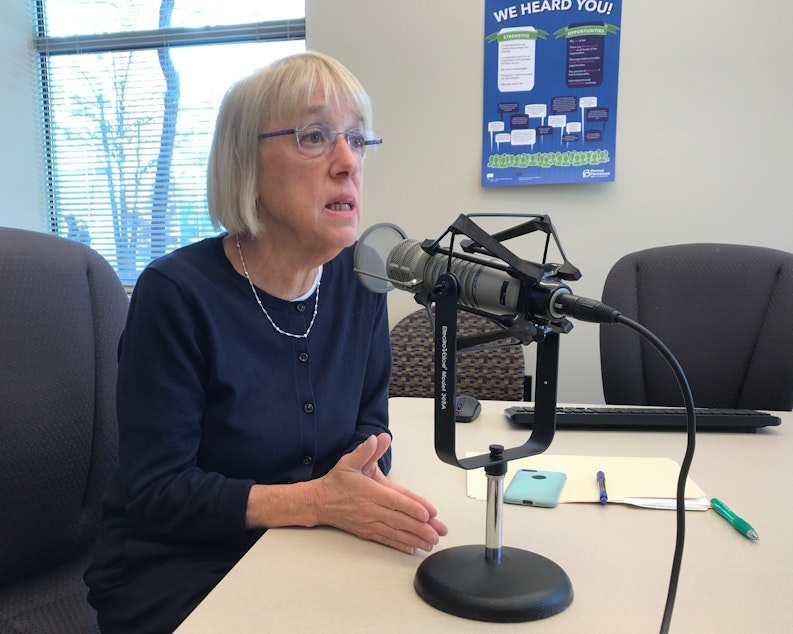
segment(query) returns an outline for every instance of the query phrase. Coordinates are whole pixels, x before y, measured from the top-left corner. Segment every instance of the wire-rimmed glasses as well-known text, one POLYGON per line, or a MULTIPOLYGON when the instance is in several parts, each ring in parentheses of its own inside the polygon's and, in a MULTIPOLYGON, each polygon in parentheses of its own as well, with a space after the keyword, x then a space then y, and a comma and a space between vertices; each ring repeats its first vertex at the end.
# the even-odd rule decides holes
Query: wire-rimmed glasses
POLYGON ((384 141, 375 131, 366 129, 354 129, 346 131, 336 131, 328 124, 310 124, 300 128, 289 129, 259 134, 259 140, 277 136, 294 135, 299 150, 304 154, 311 157, 317 157, 329 152, 336 142, 339 135, 344 136, 349 147, 355 155, 361 158, 370 158, 375 155, 378 147, 384 141))

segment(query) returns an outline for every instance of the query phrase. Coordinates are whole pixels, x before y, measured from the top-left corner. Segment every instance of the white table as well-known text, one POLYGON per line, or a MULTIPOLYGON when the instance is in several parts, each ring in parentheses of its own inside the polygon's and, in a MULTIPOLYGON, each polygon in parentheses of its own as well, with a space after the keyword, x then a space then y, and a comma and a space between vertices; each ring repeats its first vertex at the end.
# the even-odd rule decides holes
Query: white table
MULTIPOLYGON (((675 544, 675 511, 634 508, 618 504, 563 504, 551 509, 504 506, 503 545, 533 551, 558 563, 570 577, 575 595, 572 604, 560 614, 543 620, 514 624, 496 624, 458 618, 430 607, 414 592, 412 579, 425 554, 409 556, 330 528, 269 530, 177 630, 178 634, 288 632, 466 632, 619 633, 658 632, 661 623, 675 544)), ((753 434, 699 433, 690 477, 711 497, 719 497, 753 525, 761 537, 757 544, 741 535, 712 510, 686 512, 686 542, 671 632, 793 633, 793 512, 788 491, 793 482, 793 413, 784 412, 782 425, 753 434)), ((425 399, 396 398, 391 400, 391 427, 394 435, 392 479, 430 499, 451 530, 437 548, 485 542, 485 503, 466 497, 466 471, 443 463, 435 456, 433 442, 433 402, 425 399)), ((682 461, 685 445, 684 432, 616 432, 559 430, 547 453, 608 456, 660 456, 682 461)), ((476 422, 458 425, 457 456, 469 450, 484 452, 495 441, 509 447, 522 444, 530 432, 510 427, 503 414, 504 407, 515 403, 485 402, 476 422)))

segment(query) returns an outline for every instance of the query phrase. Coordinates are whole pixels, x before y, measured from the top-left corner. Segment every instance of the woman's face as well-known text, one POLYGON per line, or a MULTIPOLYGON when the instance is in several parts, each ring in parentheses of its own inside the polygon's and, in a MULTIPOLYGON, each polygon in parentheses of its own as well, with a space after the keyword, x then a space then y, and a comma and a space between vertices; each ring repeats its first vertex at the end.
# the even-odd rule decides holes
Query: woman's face
MULTIPOLYGON (((298 147, 293 134, 263 138, 259 142, 259 162, 257 178, 257 210, 262 229, 260 239, 267 241, 271 248, 299 256, 307 265, 316 266, 333 258, 344 248, 353 244, 357 238, 361 215, 362 183, 362 159, 351 150, 343 135, 338 135, 335 142, 326 153, 319 156, 307 156, 298 147)), ((326 105, 323 95, 318 95, 305 111, 296 114, 294 120, 276 122, 267 132, 316 124, 326 124, 336 131, 346 131, 362 127, 362 122, 352 111, 342 110, 326 105)))

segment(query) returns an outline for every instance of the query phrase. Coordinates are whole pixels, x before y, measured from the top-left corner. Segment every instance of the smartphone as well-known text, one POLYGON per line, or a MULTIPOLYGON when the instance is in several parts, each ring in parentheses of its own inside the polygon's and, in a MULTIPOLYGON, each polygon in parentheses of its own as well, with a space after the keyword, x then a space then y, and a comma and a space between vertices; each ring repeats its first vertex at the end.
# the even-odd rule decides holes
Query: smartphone
POLYGON ((556 506, 567 478, 566 474, 561 472, 526 469, 520 469, 513 477, 504 494, 504 501, 508 503, 551 508, 556 506))

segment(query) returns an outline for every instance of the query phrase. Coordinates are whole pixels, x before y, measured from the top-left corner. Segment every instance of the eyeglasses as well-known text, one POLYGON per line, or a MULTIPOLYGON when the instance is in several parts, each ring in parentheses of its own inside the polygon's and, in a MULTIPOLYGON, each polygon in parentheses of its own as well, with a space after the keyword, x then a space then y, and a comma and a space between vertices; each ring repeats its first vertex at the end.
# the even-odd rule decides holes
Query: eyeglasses
POLYGON ((317 157, 329 152, 336 142, 339 135, 344 136, 349 147, 355 155, 361 158, 370 158, 376 154, 377 147, 384 141, 375 131, 356 129, 340 132, 335 130, 327 124, 310 124, 304 127, 259 134, 259 139, 294 134, 298 149, 304 154, 311 157, 317 157))

